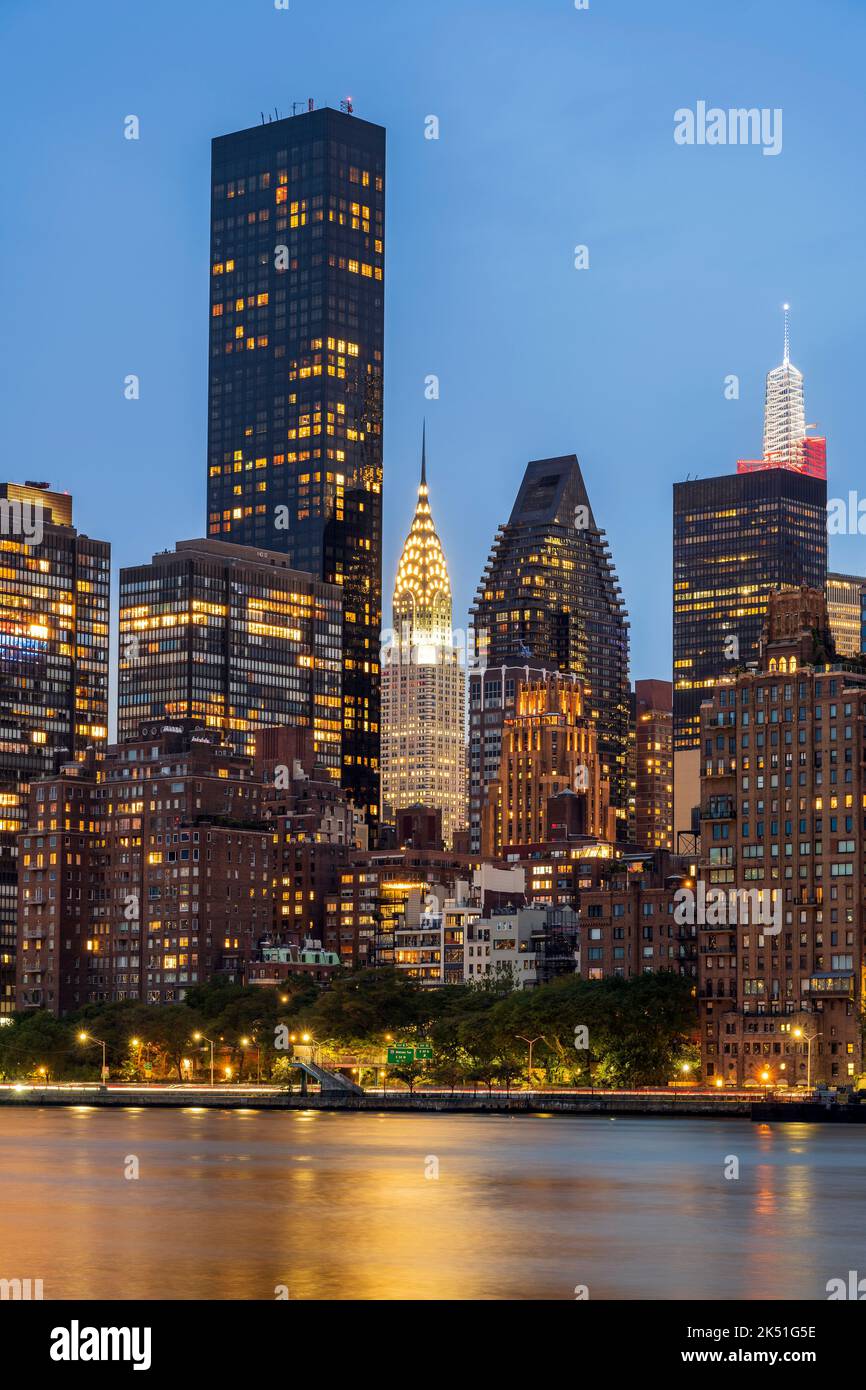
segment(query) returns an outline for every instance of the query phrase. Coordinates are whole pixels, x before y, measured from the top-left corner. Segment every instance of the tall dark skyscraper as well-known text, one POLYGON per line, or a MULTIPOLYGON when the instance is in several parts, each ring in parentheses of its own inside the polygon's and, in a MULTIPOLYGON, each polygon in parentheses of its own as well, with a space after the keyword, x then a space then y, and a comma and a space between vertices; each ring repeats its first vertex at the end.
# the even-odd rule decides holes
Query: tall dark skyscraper
POLYGON ((379 802, 382 456, 382 406, 384 319, 385 132, 381 127, 326 107, 214 139, 212 153, 211 270, 208 477, 208 536, 286 553, 292 567, 341 586, 344 597, 341 782, 374 821, 379 802))
POLYGON ((823 591, 827 573, 826 481, 781 467, 674 484, 673 568, 674 747, 682 751, 699 746, 701 706, 721 677, 732 675, 735 669, 757 659, 762 626, 772 589, 784 585, 806 585, 823 591))
POLYGON ((499 702, 505 707, 505 685, 515 680, 513 668, 537 667, 575 673, 589 683, 588 710, 596 724, 603 775, 610 781, 610 802, 616 811, 619 833, 625 839, 627 803, 627 760, 630 698, 628 619, 605 535, 596 524, 576 455, 529 462, 509 522, 498 530, 472 609, 477 661, 492 679, 502 667, 502 702, 490 695, 490 726, 480 723, 482 686, 487 707, 487 680, 470 680, 471 700, 478 698, 478 721, 470 704, 470 824, 473 846, 477 846, 481 799, 502 733, 494 727, 499 702))

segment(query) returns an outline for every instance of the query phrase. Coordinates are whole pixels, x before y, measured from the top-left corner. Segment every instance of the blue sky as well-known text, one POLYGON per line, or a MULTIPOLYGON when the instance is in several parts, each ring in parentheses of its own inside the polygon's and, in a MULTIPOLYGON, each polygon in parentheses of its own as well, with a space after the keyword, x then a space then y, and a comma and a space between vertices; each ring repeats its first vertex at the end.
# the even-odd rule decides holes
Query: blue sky
MULTIPOLYGON (((591 0, 587 12, 564 0, 294 0, 281 12, 268 0, 149 0, 139 4, 2 1, 4 203, 0 243, 5 328, 0 368, 7 478, 43 478, 74 493, 79 528, 112 541, 115 569, 204 531, 210 139, 309 96, 331 106, 351 94, 357 114, 387 126, 389 146, 386 313, 384 621, 388 623, 396 560, 414 508, 422 416, 427 415, 430 498, 452 572, 456 626, 462 625, 497 525, 507 518, 527 460, 575 451, 580 458, 597 518, 607 531, 632 620, 632 676, 670 678, 671 483, 728 471, 760 450, 764 373, 781 358, 783 300, 792 302, 792 359, 805 372, 807 416, 828 438, 831 497, 863 488, 864 186, 866 7, 861 0, 735 0, 723 6, 686 0, 591 0), (680 147, 673 141, 674 111, 696 105, 783 108, 783 152, 766 158, 758 147, 680 147), (141 400, 124 401, 125 374, 141 376, 141 400), (140 117, 140 141, 123 139, 125 115, 140 117), (440 400, 424 400, 424 379, 440 376, 440 400), (424 140, 425 116, 440 118, 440 140, 424 140), (589 270, 574 270, 575 245, 589 246, 589 270), (739 375, 740 400, 725 400, 724 378, 739 375)), ((833 538, 833 567, 866 571, 866 537, 833 538)))

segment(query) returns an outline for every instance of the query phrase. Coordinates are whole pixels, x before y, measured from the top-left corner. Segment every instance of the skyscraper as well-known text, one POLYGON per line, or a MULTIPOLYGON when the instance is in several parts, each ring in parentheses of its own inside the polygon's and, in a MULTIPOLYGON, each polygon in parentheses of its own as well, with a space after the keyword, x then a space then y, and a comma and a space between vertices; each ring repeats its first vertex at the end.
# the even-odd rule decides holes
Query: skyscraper
POLYGON ((422 446, 421 478, 414 518, 400 558, 393 596, 393 639, 383 652, 382 689, 382 818, 392 820, 397 810, 418 802, 441 810, 444 845, 451 848, 454 830, 466 825, 465 671, 452 634, 452 594, 444 552, 432 518, 426 478, 426 433, 422 446))
MULTIPOLYGON (((103 746, 107 740, 110 546, 82 535, 72 526, 72 498, 41 483, 0 484, 0 724, 0 1015, 14 1011, 17 902, 17 834, 26 828, 29 785, 38 778, 51 777, 61 763, 82 759, 88 746, 103 746)), ((52 832, 63 826, 64 807, 56 798, 48 811, 52 832)))
POLYGON ((344 602, 341 781, 357 803, 375 819, 379 801, 382 449, 382 403, 384 316, 385 131, 380 127, 332 109, 314 110, 215 139, 212 152, 211 277, 208 475, 208 536, 286 553, 291 566, 342 587, 344 602))
POLYGON ((784 305, 784 353, 782 363, 768 373, 766 380, 763 443, 763 456, 756 460, 738 460, 737 471, 743 473, 770 468, 787 468, 809 476, 826 480, 826 439, 818 436, 808 436, 806 423, 803 375, 790 359, 789 307, 784 305))
POLYGON ((693 829, 692 814, 700 796, 698 757, 700 706, 720 678, 757 659, 762 624, 771 592, 778 587, 804 585, 824 589, 827 565, 827 532, 826 439, 807 435, 802 373, 790 362, 788 312, 786 304, 783 362, 768 374, 765 399, 763 455, 757 460, 738 460, 736 474, 674 485, 673 588, 674 782, 674 833, 693 829))
POLYGON ((673 627, 674 749, 695 749, 699 742, 699 709, 720 678, 757 659, 762 625, 771 591, 778 587, 804 584, 823 590, 827 570, 826 482, 782 467, 675 484, 673 516, 673 627))
POLYGON ((602 776, 610 782, 610 798, 624 838, 627 809, 627 758, 629 715, 629 623, 605 534, 596 524, 576 455, 529 462, 509 522, 497 532, 472 610, 476 653, 481 679, 470 683, 473 703, 497 667, 503 668, 498 725, 495 695, 485 693, 484 724, 470 727, 470 824, 473 850, 480 845, 480 812, 488 771, 498 760, 505 706, 504 683, 515 678, 504 673, 509 668, 527 667, 575 673, 586 683, 587 711, 596 723, 602 776))
POLYGON ((124 569, 120 573, 118 738, 136 737, 142 719, 194 719, 211 728, 224 730, 236 752, 254 755, 256 729, 274 725, 296 725, 312 729, 316 759, 338 780, 340 772, 341 705, 341 589, 291 568, 286 555, 214 540, 189 540, 155 556, 150 563, 124 569))

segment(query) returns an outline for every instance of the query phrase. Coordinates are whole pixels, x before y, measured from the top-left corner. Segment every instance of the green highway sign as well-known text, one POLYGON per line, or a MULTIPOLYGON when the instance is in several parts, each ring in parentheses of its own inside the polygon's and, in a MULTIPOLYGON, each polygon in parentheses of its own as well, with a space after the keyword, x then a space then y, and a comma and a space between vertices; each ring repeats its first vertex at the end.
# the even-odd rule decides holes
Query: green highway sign
POLYGON ((432 1060, 433 1054, 432 1045, 424 1044, 415 1048, 415 1056, 417 1060, 432 1060))
POLYGON ((414 1050, 412 1047, 400 1046, 388 1047, 387 1059, 389 1064, 402 1064, 414 1062, 414 1050))

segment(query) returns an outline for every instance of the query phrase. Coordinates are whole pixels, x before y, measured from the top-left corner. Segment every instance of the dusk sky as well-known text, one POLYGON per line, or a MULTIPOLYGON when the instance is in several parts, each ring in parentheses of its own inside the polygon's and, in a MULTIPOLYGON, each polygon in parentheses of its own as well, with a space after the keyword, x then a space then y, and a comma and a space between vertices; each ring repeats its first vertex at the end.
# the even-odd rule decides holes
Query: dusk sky
MULTIPOLYGON (((671 677, 671 484, 688 476, 721 474, 760 452, 764 375, 782 359, 782 301, 791 301, 791 358, 805 374, 807 419, 828 437, 829 497, 862 488, 866 206, 861 169, 866 112, 862 62, 866 23, 864 0, 734 0, 725 6, 686 0, 594 0, 581 12, 571 0, 292 0, 286 12, 266 0, 149 0, 142 4, 3 1, 0 36, 8 60, 3 80, 4 206, 0 242, 6 327, 1 375, 6 433, 4 479, 44 479, 74 494, 77 526, 112 543, 114 567, 143 561, 181 538, 204 535, 210 137, 259 123, 261 110, 290 114, 292 100, 334 105, 351 95, 357 115, 387 127, 384 624, 388 625, 396 561, 415 506, 422 418, 427 417, 430 499, 455 586, 455 626, 462 626, 497 526, 507 519, 528 459, 577 452, 598 522, 606 529, 632 623, 632 677, 671 677), (686 148, 673 142, 674 111, 697 105, 783 109, 783 150, 773 158, 756 146, 686 148), (126 374, 140 375, 141 400, 124 400, 126 374), (126 115, 139 116, 140 140, 123 139, 126 115), (725 400, 724 378, 739 376, 740 400, 725 400), (424 400, 427 375, 440 377, 440 399, 424 400), (574 269, 575 245, 589 246, 589 269, 574 269), (426 116, 439 117, 440 139, 424 139, 426 116)), ((866 572, 866 536, 832 538, 831 568, 866 572)))

